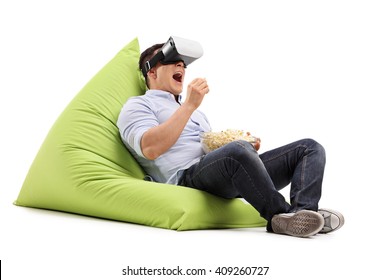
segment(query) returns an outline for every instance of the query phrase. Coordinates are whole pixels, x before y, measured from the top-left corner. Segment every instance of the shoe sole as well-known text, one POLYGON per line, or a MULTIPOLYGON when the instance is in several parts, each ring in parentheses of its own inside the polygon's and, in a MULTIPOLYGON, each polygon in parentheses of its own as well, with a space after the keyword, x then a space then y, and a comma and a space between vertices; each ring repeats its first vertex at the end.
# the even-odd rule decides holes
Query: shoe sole
POLYGON ((293 215, 287 215, 279 214, 274 216, 271 221, 272 225, 272 228, 275 233, 289 235, 297 237, 308 237, 316 234, 323 228, 324 224, 324 219, 322 215, 317 212, 312 211, 308 210, 302 210, 297 212, 293 215))
POLYGON ((332 232, 339 229, 344 225, 344 220, 345 222, 344 216, 339 212, 332 210, 324 208, 318 210, 318 214, 319 212, 323 217, 325 221, 325 223, 323 229, 318 233, 322 233, 324 234, 332 232))

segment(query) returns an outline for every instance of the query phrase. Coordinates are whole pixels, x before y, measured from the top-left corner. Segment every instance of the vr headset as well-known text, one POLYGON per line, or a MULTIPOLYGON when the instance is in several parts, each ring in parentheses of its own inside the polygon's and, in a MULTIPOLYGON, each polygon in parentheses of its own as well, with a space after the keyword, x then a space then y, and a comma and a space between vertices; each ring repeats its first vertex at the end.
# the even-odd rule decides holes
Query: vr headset
POLYGON ((163 64, 173 64, 182 61, 185 67, 203 55, 203 51, 202 47, 198 42, 178 37, 171 36, 168 40, 162 47, 160 51, 149 60, 145 64, 142 68, 142 72, 145 78, 149 70, 153 67, 159 62, 163 64))

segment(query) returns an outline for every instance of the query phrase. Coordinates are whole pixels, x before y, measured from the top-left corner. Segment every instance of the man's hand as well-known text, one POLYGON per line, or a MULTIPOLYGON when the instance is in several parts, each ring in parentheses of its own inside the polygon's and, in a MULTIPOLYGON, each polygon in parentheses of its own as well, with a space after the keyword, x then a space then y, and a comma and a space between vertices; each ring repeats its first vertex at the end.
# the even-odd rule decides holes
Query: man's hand
POLYGON ((261 139, 260 138, 256 138, 256 142, 251 144, 254 146, 254 147, 257 152, 260 148, 261 143, 261 139))
MULTIPOLYGON (((253 137, 257 140, 256 141, 252 143, 252 144, 256 151, 258 151, 260 148, 261 143, 261 139, 257 137, 253 136, 251 137, 253 137)), ((250 132, 246 132, 248 133, 246 134, 250 136, 251 134, 250 132)))
POLYGON ((206 79, 200 78, 196 78, 189 84, 188 85, 187 90, 187 94, 185 102, 183 104, 188 105, 191 110, 195 110, 199 107, 202 102, 205 95, 209 92, 209 88, 206 79))

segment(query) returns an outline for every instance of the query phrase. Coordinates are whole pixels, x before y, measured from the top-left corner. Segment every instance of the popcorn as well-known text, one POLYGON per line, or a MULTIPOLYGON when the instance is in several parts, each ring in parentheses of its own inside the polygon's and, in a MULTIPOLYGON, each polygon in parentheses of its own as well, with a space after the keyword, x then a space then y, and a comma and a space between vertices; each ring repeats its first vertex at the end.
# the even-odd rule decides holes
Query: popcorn
POLYGON ((257 141, 257 138, 249 134, 244 132, 243 130, 228 129, 220 132, 204 132, 200 134, 201 141, 203 149, 206 153, 210 152, 223 146, 233 141, 242 140, 254 143, 257 141))

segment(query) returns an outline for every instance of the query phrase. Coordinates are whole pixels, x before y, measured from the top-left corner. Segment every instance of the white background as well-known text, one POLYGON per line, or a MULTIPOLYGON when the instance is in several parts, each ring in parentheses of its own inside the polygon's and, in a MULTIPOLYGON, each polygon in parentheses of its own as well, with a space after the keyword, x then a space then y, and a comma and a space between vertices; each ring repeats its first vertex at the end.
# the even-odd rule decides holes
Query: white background
MULTIPOLYGON (((170 279, 174 277, 135 278, 121 275, 123 268, 144 266, 150 268, 173 267, 214 269, 220 266, 269 266, 270 270, 264 279, 329 279, 362 278, 382 279, 388 273, 385 258, 378 255, 389 250, 388 232, 389 170, 389 114, 387 97, 390 92, 390 8, 386 1, 166 1, 69 1, 3 1, 0 5, 0 79, 1 109, 0 258, 2 262, 1 272, 4 279, 170 279), (201 108, 208 116, 215 130, 238 128, 248 130, 261 138, 263 151, 306 137, 314 138, 325 146, 328 155, 321 206, 341 210, 346 218, 346 224, 339 232, 307 239, 268 234, 264 228, 251 229, 178 232, 55 212, 13 206, 31 163, 54 121, 74 96, 120 49, 137 36, 142 50, 155 43, 166 41, 171 34, 199 41, 204 49, 204 56, 187 69, 186 83, 196 77, 207 77, 211 89, 201 108)), ((199 277, 178 277, 178 279, 220 279, 215 275, 199 277)), ((235 279, 258 279, 237 275, 235 279)))

